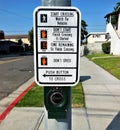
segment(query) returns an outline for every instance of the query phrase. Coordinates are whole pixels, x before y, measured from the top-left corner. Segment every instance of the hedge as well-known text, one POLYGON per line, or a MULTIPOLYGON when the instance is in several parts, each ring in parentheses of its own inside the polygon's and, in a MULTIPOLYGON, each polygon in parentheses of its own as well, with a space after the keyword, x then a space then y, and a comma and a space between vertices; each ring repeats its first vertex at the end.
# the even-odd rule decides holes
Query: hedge
POLYGON ((111 43, 109 42, 104 43, 102 45, 102 49, 105 54, 110 54, 110 47, 111 43))

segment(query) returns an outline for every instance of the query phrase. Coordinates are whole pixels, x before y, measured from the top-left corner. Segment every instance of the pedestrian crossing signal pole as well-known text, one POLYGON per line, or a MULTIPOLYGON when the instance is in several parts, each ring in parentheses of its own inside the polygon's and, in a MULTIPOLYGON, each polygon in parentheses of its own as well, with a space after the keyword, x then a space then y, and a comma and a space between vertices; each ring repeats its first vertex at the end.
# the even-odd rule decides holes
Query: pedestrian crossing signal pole
MULTIPOLYGON (((68 97, 67 106, 68 107, 65 111, 61 112, 63 111, 60 111, 61 114, 57 114, 60 117, 56 117, 56 114, 55 116, 56 119, 52 118, 54 119, 48 119, 49 114, 50 116, 50 111, 48 114, 49 109, 48 111, 45 106, 44 110, 45 108, 45 116, 44 120, 45 118, 44 122, 45 130, 70 130, 72 129, 71 126, 72 128, 71 123, 71 87, 66 87, 68 88, 61 88, 64 89, 60 91, 68 91, 66 92, 68 93, 67 96, 68 97), (63 114, 63 120, 61 116, 61 119, 59 119, 62 114, 63 114)), ((42 0, 42 6, 71 6, 71 0, 42 0)), ((62 94, 63 96, 62 92, 59 93, 59 91, 57 91, 55 87, 53 88, 55 92, 54 95, 51 96, 51 101, 53 96, 54 97, 55 97, 55 93, 59 98, 61 97, 61 101, 62 100, 62 96, 60 96, 62 94)), ((45 93, 48 93, 45 91, 49 90, 47 91, 52 91, 48 89, 51 89, 49 88, 44 88, 44 95, 45 96, 44 101, 45 99, 48 100, 46 97, 47 95, 45 93)), ((59 108, 56 112, 54 107, 53 106, 52 110, 53 108, 54 113, 53 112, 51 116, 59 111, 59 108)), ((53 102, 57 102, 56 101, 52 101, 53 104, 56 104, 53 102)), ((60 99, 57 101, 58 102, 59 102, 60 99)), ((47 106, 49 104, 48 102, 47 106)), ((47 92, 49 93, 51 92, 47 92)), ((60 109, 62 109, 61 107, 60 109)))
POLYGON ((71 6, 71 0, 42 0, 42 6, 71 6))
POLYGON ((78 9, 74 7, 68 7, 71 6, 71 0, 42 0, 42 6, 35 8, 34 13, 34 59, 35 79, 36 83, 40 86, 44 86, 44 102, 45 106, 44 109, 45 113, 44 122, 44 130, 70 130, 72 129, 71 116, 71 96, 71 87, 76 85, 79 81, 80 59, 79 61, 80 55, 80 13, 79 9, 78 9))

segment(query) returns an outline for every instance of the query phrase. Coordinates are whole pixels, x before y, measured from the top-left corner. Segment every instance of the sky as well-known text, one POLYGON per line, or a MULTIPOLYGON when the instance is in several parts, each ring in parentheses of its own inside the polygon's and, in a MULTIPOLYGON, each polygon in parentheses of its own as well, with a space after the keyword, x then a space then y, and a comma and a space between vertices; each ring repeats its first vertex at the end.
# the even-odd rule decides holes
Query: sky
MULTIPOLYGON (((0 0, 0 30, 3 30, 5 34, 5 35, 22 34, 28 34, 28 30, 29 31, 32 29, 33 25, 33 13, 34 9, 38 6, 41 6, 41 0, 0 0)), ((118 1, 119 3, 120 1, 118 0, 71 0, 72 4, 71 6, 77 7, 81 12, 81 19, 85 21, 86 22, 88 26, 87 29, 88 33, 93 32, 105 32, 106 30, 106 21, 104 17, 107 14, 112 12, 118 1)))

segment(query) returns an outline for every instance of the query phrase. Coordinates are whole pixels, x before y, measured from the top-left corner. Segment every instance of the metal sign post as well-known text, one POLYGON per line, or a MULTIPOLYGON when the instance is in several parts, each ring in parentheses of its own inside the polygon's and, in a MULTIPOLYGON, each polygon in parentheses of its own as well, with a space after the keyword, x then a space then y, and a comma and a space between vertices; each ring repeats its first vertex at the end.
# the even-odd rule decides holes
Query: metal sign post
POLYGON ((42 6, 71 6, 71 0, 42 0, 42 6))
POLYGON ((69 86, 73 86, 77 84, 79 80, 79 71, 80 65, 79 61, 80 55, 80 16, 80 12, 77 8, 73 7, 68 7, 66 6, 71 6, 71 0, 42 0, 42 5, 41 7, 37 7, 34 12, 34 53, 35 79, 37 84, 40 85, 45 86, 44 89, 45 116, 44 121, 45 130, 71 130, 71 87, 69 86))

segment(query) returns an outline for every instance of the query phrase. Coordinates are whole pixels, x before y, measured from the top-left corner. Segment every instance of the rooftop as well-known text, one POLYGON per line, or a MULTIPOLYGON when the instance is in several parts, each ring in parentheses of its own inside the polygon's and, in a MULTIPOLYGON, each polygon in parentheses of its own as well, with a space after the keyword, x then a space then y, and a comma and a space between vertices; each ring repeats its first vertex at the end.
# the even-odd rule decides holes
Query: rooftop
POLYGON ((89 37, 91 35, 98 35, 96 34, 102 35, 106 35, 108 33, 104 32, 91 32, 86 36, 89 37))
POLYGON ((17 39, 28 38, 28 35, 27 34, 23 34, 21 35, 5 35, 5 39, 17 39))

